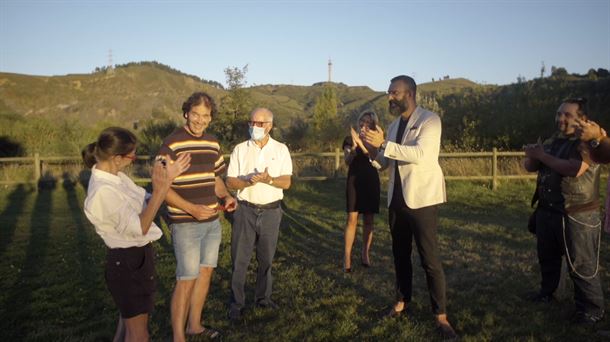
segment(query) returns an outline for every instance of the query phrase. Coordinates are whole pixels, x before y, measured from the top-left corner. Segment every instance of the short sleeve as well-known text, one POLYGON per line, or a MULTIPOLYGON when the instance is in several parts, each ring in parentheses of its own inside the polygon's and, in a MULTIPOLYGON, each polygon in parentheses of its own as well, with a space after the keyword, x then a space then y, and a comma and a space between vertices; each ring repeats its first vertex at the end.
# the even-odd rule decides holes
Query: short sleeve
POLYGON ((226 169, 226 163, 225 163, 223 155, 221 154, 219 150, 218 157, 215 162, 214 167, 214 172, 216 177, 220 177, 225 175, 226 169))
POLYGON ((290 154, 288 149, 286 145, 283 145, 282 150, 282 155, 283 153, 282 159, 282 163, 281 168, 280 175, 292 175, 293 169, 293 167, 290 154))
POLYGON ((233 150, 230 156, 230 158, 227 170, 227 176, 235 178, 239 176, 239 162, 238 151, 238 147, 236 146, 233 150))
POLYGON ((165 140, 159 150, 158 155, 169 155, 173 161, 177 159, 177 155, 169 146, 167 140, 165 140))

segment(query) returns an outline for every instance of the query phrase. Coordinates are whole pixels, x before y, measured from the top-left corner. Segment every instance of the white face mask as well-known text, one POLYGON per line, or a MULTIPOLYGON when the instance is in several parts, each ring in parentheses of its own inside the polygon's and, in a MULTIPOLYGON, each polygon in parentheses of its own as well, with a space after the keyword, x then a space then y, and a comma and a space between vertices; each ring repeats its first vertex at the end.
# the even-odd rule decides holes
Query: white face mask
POLYGON ((263 139, 266 136, 265 129, 264 127, 252 126, 250 127, 249 128, 249 132, 251 139, 255 141, 259 141, 263 139))

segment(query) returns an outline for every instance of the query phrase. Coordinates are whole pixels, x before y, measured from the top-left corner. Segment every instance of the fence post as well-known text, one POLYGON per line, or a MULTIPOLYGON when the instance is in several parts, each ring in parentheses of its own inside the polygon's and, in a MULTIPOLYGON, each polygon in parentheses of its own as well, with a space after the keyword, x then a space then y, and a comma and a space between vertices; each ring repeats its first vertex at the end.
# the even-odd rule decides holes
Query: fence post
POLYGON ((498 152, 496 147, 495 146, 492 150, 492 190, 494 191, 497 189, 498 185, 498 164, 497 166, 498 160, 498 152))
POLYGON ((41 176, 41 165, 40 156, 38 152, 37 151, 34 155, 33 165, 34 167, 34 180, 35 184, 38 184, 40 180, 41 176))
POLYGON ((341 155, 340 151, 342 151, 338 148, 335 148, 335 163, 334 176, 336 179, 339 175, 339 171, 341 160, 341 155))

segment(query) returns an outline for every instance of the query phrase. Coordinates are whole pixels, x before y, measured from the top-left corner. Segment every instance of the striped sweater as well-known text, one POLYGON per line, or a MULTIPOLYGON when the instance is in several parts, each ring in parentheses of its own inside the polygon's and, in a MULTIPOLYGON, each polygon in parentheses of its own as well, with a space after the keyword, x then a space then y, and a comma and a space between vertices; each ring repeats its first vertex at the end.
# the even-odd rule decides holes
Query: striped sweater
MULTIPOLYGON (((226 165, 217 139, 212 135, 205 133, 200 137, 196 137, 190 134, 184 127, 180 127, 165 139, 159 153, 161 155, 168 155, 175 160, 181 153, 191 153, 191 167, 175 179, 171 187, 183 198, 192 203, 205 205, 212 207, 217 206, 217 198, 215 192, 215 178, 223 175, 226 170, 226 165)), ((170 223, 203 222, 209 222, 217 219, 218 215, 199 221, 181 209, 167 205, 170 223)))

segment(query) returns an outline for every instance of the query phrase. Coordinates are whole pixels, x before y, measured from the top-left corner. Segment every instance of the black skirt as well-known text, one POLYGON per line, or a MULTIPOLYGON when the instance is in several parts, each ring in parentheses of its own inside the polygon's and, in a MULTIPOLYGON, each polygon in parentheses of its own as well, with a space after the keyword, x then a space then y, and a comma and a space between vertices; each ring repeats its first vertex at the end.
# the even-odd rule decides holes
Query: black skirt
POLYGON ((154 251, 151 243, 141 247, 119 248, 107 250, 107 256, 105 276, 107 286, 115 302, 119 309, 122 318, 131 318, 138 315, 152 312, 154 304, 154 295, 156 287, 156 278, 154 262, 154 251))

